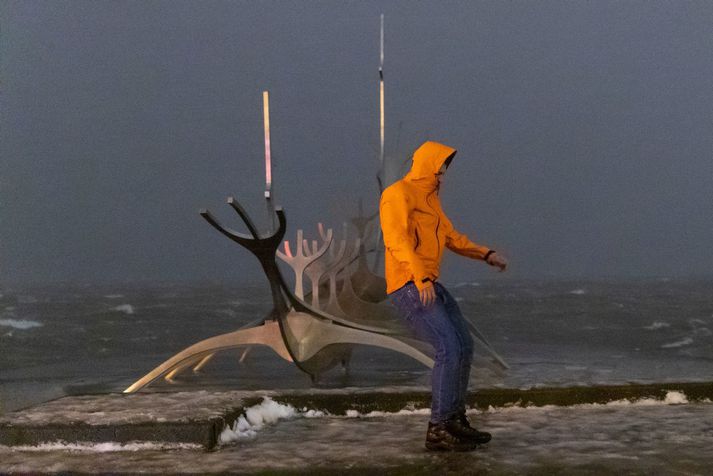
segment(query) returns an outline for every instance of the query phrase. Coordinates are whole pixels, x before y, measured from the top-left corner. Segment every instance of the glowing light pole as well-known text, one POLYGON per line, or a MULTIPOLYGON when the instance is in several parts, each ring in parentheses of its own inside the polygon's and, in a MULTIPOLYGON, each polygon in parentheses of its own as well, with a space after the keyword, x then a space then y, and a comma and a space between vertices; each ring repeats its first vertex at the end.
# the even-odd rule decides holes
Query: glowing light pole
MULTIPOLYGON (((384 171, 384 154, 385 132, 385 118, 384 95, 384 76, 383 72, 384 56, 384 14, 380 14, 380 52, 379 75, 380 113, 379 123, 380 125, 380 158, 379 156, 381 170, 384 171)), ((380 267, 381 251, 381 229, 379 225, 377 233, 375 247, 375 254, 373 266, 374 272, 378 272, 380 267)))
POLYGON ((263 111, 265 154, 265 178, 266 186, 264 194, 265 198, 269 200, 271 198, 272 180, 272 167, 271 160, 270 137, 269 99, 269 91, 263 91, 263 111))
POLYGON ((381 14, 380 19, 380 63, 379 67, 380 89, 380 164, 383 168, 384 159, 385 121, 384 94, 384 77, 383 73, 384 55, 384 14, 381 14))

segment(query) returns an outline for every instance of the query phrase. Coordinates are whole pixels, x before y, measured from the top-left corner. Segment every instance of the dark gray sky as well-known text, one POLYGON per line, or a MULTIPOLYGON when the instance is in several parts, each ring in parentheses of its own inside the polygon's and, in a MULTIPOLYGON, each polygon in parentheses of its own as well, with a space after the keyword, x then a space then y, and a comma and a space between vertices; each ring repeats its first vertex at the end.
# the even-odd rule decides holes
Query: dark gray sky
MULTIPOLYGON (((355 211, 358 197, 375 207, 378 193, 374 176, 378 162, 378 14, 386 14, 387 153, 407 157, 423 139, 439 140, 459 149, 441 197, 455 226, 479 242, 503 251, 512 260, 511 277, 679 276, 712 274, 713 254, 713 1, 275 2, 183 2, 175 1, 1 2, 0 281, 233 280, 261 276, 255 259, 216 232, 197 215, 207 206, 227 224, 240 224, 223 199, 233 194, 264 222, 261 90, 270 90, 276 191, 293 233, 298 225, 310 231, 319 219, 338 227, 344 213, 355 211)), ((483 264, 448 258, 445 280, 476 279, 495 274, 483 264)))

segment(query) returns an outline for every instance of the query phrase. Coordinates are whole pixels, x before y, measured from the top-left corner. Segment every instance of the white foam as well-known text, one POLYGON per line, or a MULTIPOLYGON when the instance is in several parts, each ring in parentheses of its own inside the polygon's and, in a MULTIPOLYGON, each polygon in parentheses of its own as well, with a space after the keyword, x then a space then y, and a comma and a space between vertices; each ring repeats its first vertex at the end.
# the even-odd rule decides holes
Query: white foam
POLYGON ((108 295, 103 296, 108 299, 115 299, 122 298, 125 296, 121 294, 110 294, 108 295))
POLYGON ((578 288, 580 289, 576 289, 569 292, 569 294, 578 295, 583 295, 587 293, 588 292, 584 289, 578 288))
MULTIPOLYGON (((244 439, 254 438, 259 430, 268 424, 273 424, 282 419, 288 419, 300 416, 300 413, 293 406, 278 403, 265 396, 260 404, 250 407, 233 423, 232 427, 226 426, 219 436, 219 444, 225 444, 244 439)), ((311 411, 307 417, 312 418, 324 416, 323 412, 311 411)))
POLYGON ((374 411, 364 414, 359 412, 355 410, 347 410, 346 415, 347 418, 363 418, 386 417, 394 416, 423 415, 430 415, 431 411, 429 408, 414 409, 410 409, 402 409, 396 412, 374 411))
MULTIPOLYGON (((663 399, 649 398, 642 398, 635 400, 621 399, 608 402, 603 404, 595 403, 580 404, 568 406, 570 408, 588 408, 605 407, 609 406, 613 407, 634 406, 657 406, 687 404, 689 402, 685 393, 677 391, 668 391, 663 399)), ((555 405, 533 406, 524 406, 519 404, 506 407, 499 407, 497 408, 490 406, 486 411, 491 413, 526 410, 550 410, 562 407, 555 405)))
POLYGON ((35 446, 23 445, 9 447, 5 446, 0 446, 0 448, 14 451, 27 452, 59 451, 104 453, 107 452, 131 452, 153 450, 202 449, 201 445, 190 443, 147 442, 131 442, 127 443, 113 442, 103 442, 99 443, 85 442, 70 443, 63 441, 41 443, 35 446))
POLYGON ((111 309, 111 310, 119 312, 123 312, 130 315, 135 313, 134 312, 134 307, 130 304, 122 304, 111 309))
POLYGON ((674 342, 662 345, 661 348, 675 348, 684 346, 689 345, 693 343, 693 339, 689 337, 684 338, 684 339, 674 342))
POLYGON ((644 329, 651 330, 655 330, 663 328, 670 327, 670 324, 666 322, 660 321, 656 321, 649 326, 645 326, 644 329))
POLYGON ((0 319, 0 326, 11 327, 11 328, 24 330, 36 327, 41 327, 44 325, 41 323, 36 321, 26 320, 4 319, 0 319))

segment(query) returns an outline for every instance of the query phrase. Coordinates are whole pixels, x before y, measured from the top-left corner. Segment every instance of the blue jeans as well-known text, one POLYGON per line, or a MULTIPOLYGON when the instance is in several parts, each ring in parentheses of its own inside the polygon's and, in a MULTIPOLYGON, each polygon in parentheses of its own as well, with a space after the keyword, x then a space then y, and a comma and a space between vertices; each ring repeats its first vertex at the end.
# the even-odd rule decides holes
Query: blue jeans
POLYGON ((436 299, 434 303, 427 307, 421 303, 418 289, 412 281, 390 294, 389 298, 416 337, 431 344, 435 351, 434 365, 432 373, 432 389, 431 422, 439 423, 465 411, 465 402, 473 353, 473 341, 464 318, 455 300, 440 283, 435 282, 436 299))

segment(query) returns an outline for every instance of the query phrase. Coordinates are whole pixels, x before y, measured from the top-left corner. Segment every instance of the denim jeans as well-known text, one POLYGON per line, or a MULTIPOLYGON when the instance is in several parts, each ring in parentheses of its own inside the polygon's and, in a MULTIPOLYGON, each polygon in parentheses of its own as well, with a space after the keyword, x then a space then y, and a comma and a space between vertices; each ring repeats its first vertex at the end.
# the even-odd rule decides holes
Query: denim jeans
POLYGON ((440 283, 435 282, 436 301, 428 307, 421 303, 418 289, 412 281, 390 294, 389 298, 416 337, 430 343, 435 351, 434 366, 432 372, 432 389, 431 422, 438 423, 446 420, 465 410, 465 402, 473 353, 473 341, 463 316, 455 300, 440 283))

